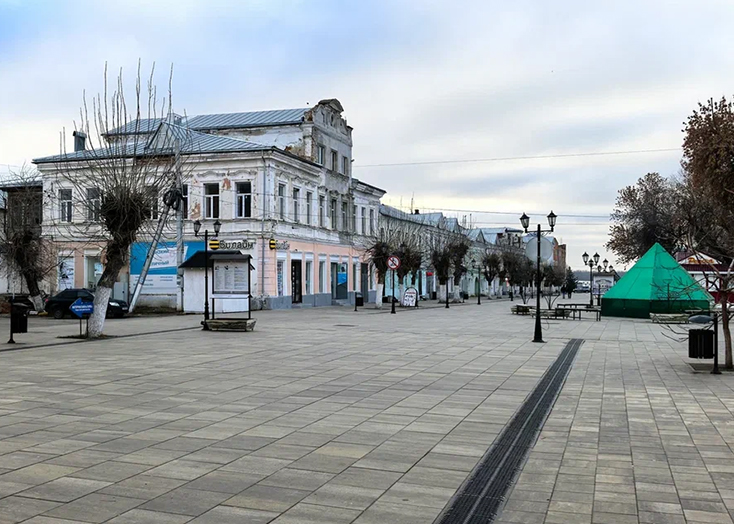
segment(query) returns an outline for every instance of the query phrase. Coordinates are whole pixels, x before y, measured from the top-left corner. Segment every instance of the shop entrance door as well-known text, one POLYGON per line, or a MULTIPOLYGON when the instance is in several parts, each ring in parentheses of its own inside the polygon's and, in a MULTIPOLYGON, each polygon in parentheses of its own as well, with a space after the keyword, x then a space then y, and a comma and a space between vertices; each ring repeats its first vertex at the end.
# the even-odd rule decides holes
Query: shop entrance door
POLYGON ((296 304, 302 302, 302 261, 298 260, 291 260, 291 279, 292 299, 292 303, 296 304))

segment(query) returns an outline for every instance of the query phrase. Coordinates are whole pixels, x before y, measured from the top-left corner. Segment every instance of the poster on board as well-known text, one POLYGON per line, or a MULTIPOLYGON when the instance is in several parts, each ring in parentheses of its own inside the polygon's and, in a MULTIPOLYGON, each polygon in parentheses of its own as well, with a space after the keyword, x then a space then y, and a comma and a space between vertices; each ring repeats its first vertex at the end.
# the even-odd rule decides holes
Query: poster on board
MULTIPOLYGON (((172 294, 177 292, 177 255, 175 242, 160 242, 157 247, 147 276, 141 294, 172 294)), ((150 244, 146 242, 137 242, 132 245, 130 261, 130 290, 134 289, 142 271, 150 244)), ((193 242, 184 242, 184 261, 197 251, 204 250, 204 241, 195 241, 193 242)))

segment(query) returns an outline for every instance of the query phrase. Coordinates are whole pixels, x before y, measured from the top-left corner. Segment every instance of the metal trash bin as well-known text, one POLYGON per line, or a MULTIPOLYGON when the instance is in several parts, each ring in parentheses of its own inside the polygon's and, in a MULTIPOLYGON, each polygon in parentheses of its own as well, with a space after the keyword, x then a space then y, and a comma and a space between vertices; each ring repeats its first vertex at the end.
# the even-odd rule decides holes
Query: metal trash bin
POLYGON ((364 305, 364 300, 363 296, 361 292, 356 292, 355 295, 355 303, 357 307, 363 307, 364 305))
POLYGON ((13 333, 28 333, 28 316, 30 309, 27 305, 20 303, 13 303, 11 313, 11 328, 13 333))
POLYGON ((712 330, 704 329, 691 329, 689 332, 689 358, 694 359, 710 359, 714 358, 714 333, 712 330))

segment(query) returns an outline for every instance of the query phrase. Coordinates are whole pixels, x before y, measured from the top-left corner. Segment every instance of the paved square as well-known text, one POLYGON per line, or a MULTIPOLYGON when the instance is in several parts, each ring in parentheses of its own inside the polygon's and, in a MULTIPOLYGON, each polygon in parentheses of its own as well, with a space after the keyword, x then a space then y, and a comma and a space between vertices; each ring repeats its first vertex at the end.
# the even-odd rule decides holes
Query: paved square
POLYGON ((734 375, 694 374, 686 363, 683 345, 667 337, 665 329, 647 322, 622 320, 544 321, 546 344, 531 344, 533 319, 510 315, 508 301, 390 313, 365 310, 355 313, 347 308, 260 312, 255 333, 206 333, 196 329, 199 317, 134 318, 110 323, 110 334, 150 333, 145 335, 40 347, 79 327, 73 322, 33 318, 25 349, 0 354, 0 524, 22 522, 45 524, 80 522, 149 523, 292 523, 431 524, 571 337, 585 340, 561 394, 497 522, 508 523, 623 523, 730 522, 734 505, 734 375))

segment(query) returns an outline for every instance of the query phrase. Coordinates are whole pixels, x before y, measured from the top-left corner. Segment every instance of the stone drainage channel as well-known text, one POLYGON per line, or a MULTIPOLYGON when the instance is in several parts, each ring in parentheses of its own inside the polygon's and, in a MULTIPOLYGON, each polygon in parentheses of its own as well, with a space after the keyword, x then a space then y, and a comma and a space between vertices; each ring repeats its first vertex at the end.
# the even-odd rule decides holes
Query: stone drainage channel
POLYGON ((499 512, 516 476, 520 471, 528 453, 534 444, 559 394, 583 340, 579 339, 571 339, 505 428, 456 493, 434 524, 484 524, 491 523, 499 512))

